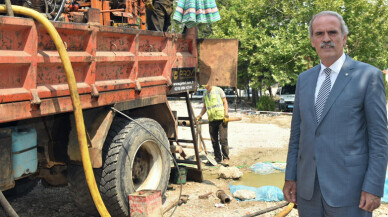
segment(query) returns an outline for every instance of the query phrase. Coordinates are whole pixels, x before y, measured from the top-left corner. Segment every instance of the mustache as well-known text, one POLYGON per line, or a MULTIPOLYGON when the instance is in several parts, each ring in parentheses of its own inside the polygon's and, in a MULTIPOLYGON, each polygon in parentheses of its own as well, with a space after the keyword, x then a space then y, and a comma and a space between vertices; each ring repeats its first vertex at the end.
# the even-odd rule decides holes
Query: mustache
POLYGON ((320 45, 321 48, 324 46, 328 45, 332 47, 335 47, 336 46, 335 43, 330 41, 331 42, 322 42, 320 45))

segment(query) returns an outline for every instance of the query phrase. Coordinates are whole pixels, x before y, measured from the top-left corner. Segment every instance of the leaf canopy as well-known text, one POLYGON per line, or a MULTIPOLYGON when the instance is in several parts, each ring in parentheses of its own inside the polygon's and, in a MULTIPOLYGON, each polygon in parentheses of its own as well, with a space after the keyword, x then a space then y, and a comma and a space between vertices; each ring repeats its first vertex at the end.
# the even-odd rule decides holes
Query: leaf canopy
POLYGON ((308 31, 309 22, 313 15, 325 10, 332 10, 341 14, 348 26, 350 31, 345 52, 353 58, 373 65, 383 70, 388 68, 388 0, 345 0, 341 1, 315 0, 300 1, 296 0, 285 1, 279 0, 219 0, 217 3, 222 19, 216 23, 200 26, 200 33, 202 37, 215 38, 237 38, 239 42, 239 56, 238 75, 240 88, 249 85, 254 88, 266 89, 277 81, 280 85, 296 83, 297 78, 300 73, 320 63, 319 57, 311 46, 308 31))

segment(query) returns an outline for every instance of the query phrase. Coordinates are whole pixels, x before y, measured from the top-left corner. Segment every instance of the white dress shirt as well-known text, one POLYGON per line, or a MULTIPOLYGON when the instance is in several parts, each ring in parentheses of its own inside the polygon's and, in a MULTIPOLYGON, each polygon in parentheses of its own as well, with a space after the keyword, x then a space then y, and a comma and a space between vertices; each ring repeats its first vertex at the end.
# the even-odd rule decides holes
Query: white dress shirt
MULTIPOLYGON (((332 70, 330 74, 331 85, 331 89, 332 88, 344 63, 346 58, 346 56, 344 52, 341 57, 329 67, 332 70)), ((325 68, 328 68, 321 63, 321 67, 320 72, 318 76, 315 93, 315 103, 322 84, 324 81, 326 77, 326 74, 323 72, 325 68)))

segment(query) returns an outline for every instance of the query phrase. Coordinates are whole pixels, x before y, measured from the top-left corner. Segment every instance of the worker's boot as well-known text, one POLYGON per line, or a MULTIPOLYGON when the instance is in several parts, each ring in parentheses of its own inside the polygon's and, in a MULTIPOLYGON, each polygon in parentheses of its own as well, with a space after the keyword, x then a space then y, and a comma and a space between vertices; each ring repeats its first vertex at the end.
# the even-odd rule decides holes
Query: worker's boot
POLYGON ((228 166, 229 166, 229 159, 227 158, 225 158, 222 162, 223 165, 228 166))

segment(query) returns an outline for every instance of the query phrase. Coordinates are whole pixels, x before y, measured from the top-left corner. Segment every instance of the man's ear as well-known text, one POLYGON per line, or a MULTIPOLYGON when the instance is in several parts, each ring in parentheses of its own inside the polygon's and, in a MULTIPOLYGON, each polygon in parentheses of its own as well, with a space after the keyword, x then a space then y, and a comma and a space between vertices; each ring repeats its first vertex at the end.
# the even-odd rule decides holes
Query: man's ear
POLYGON ((346 45, 347 39, 347 35, 344 35, 343 42, 344 45, 346 45))

